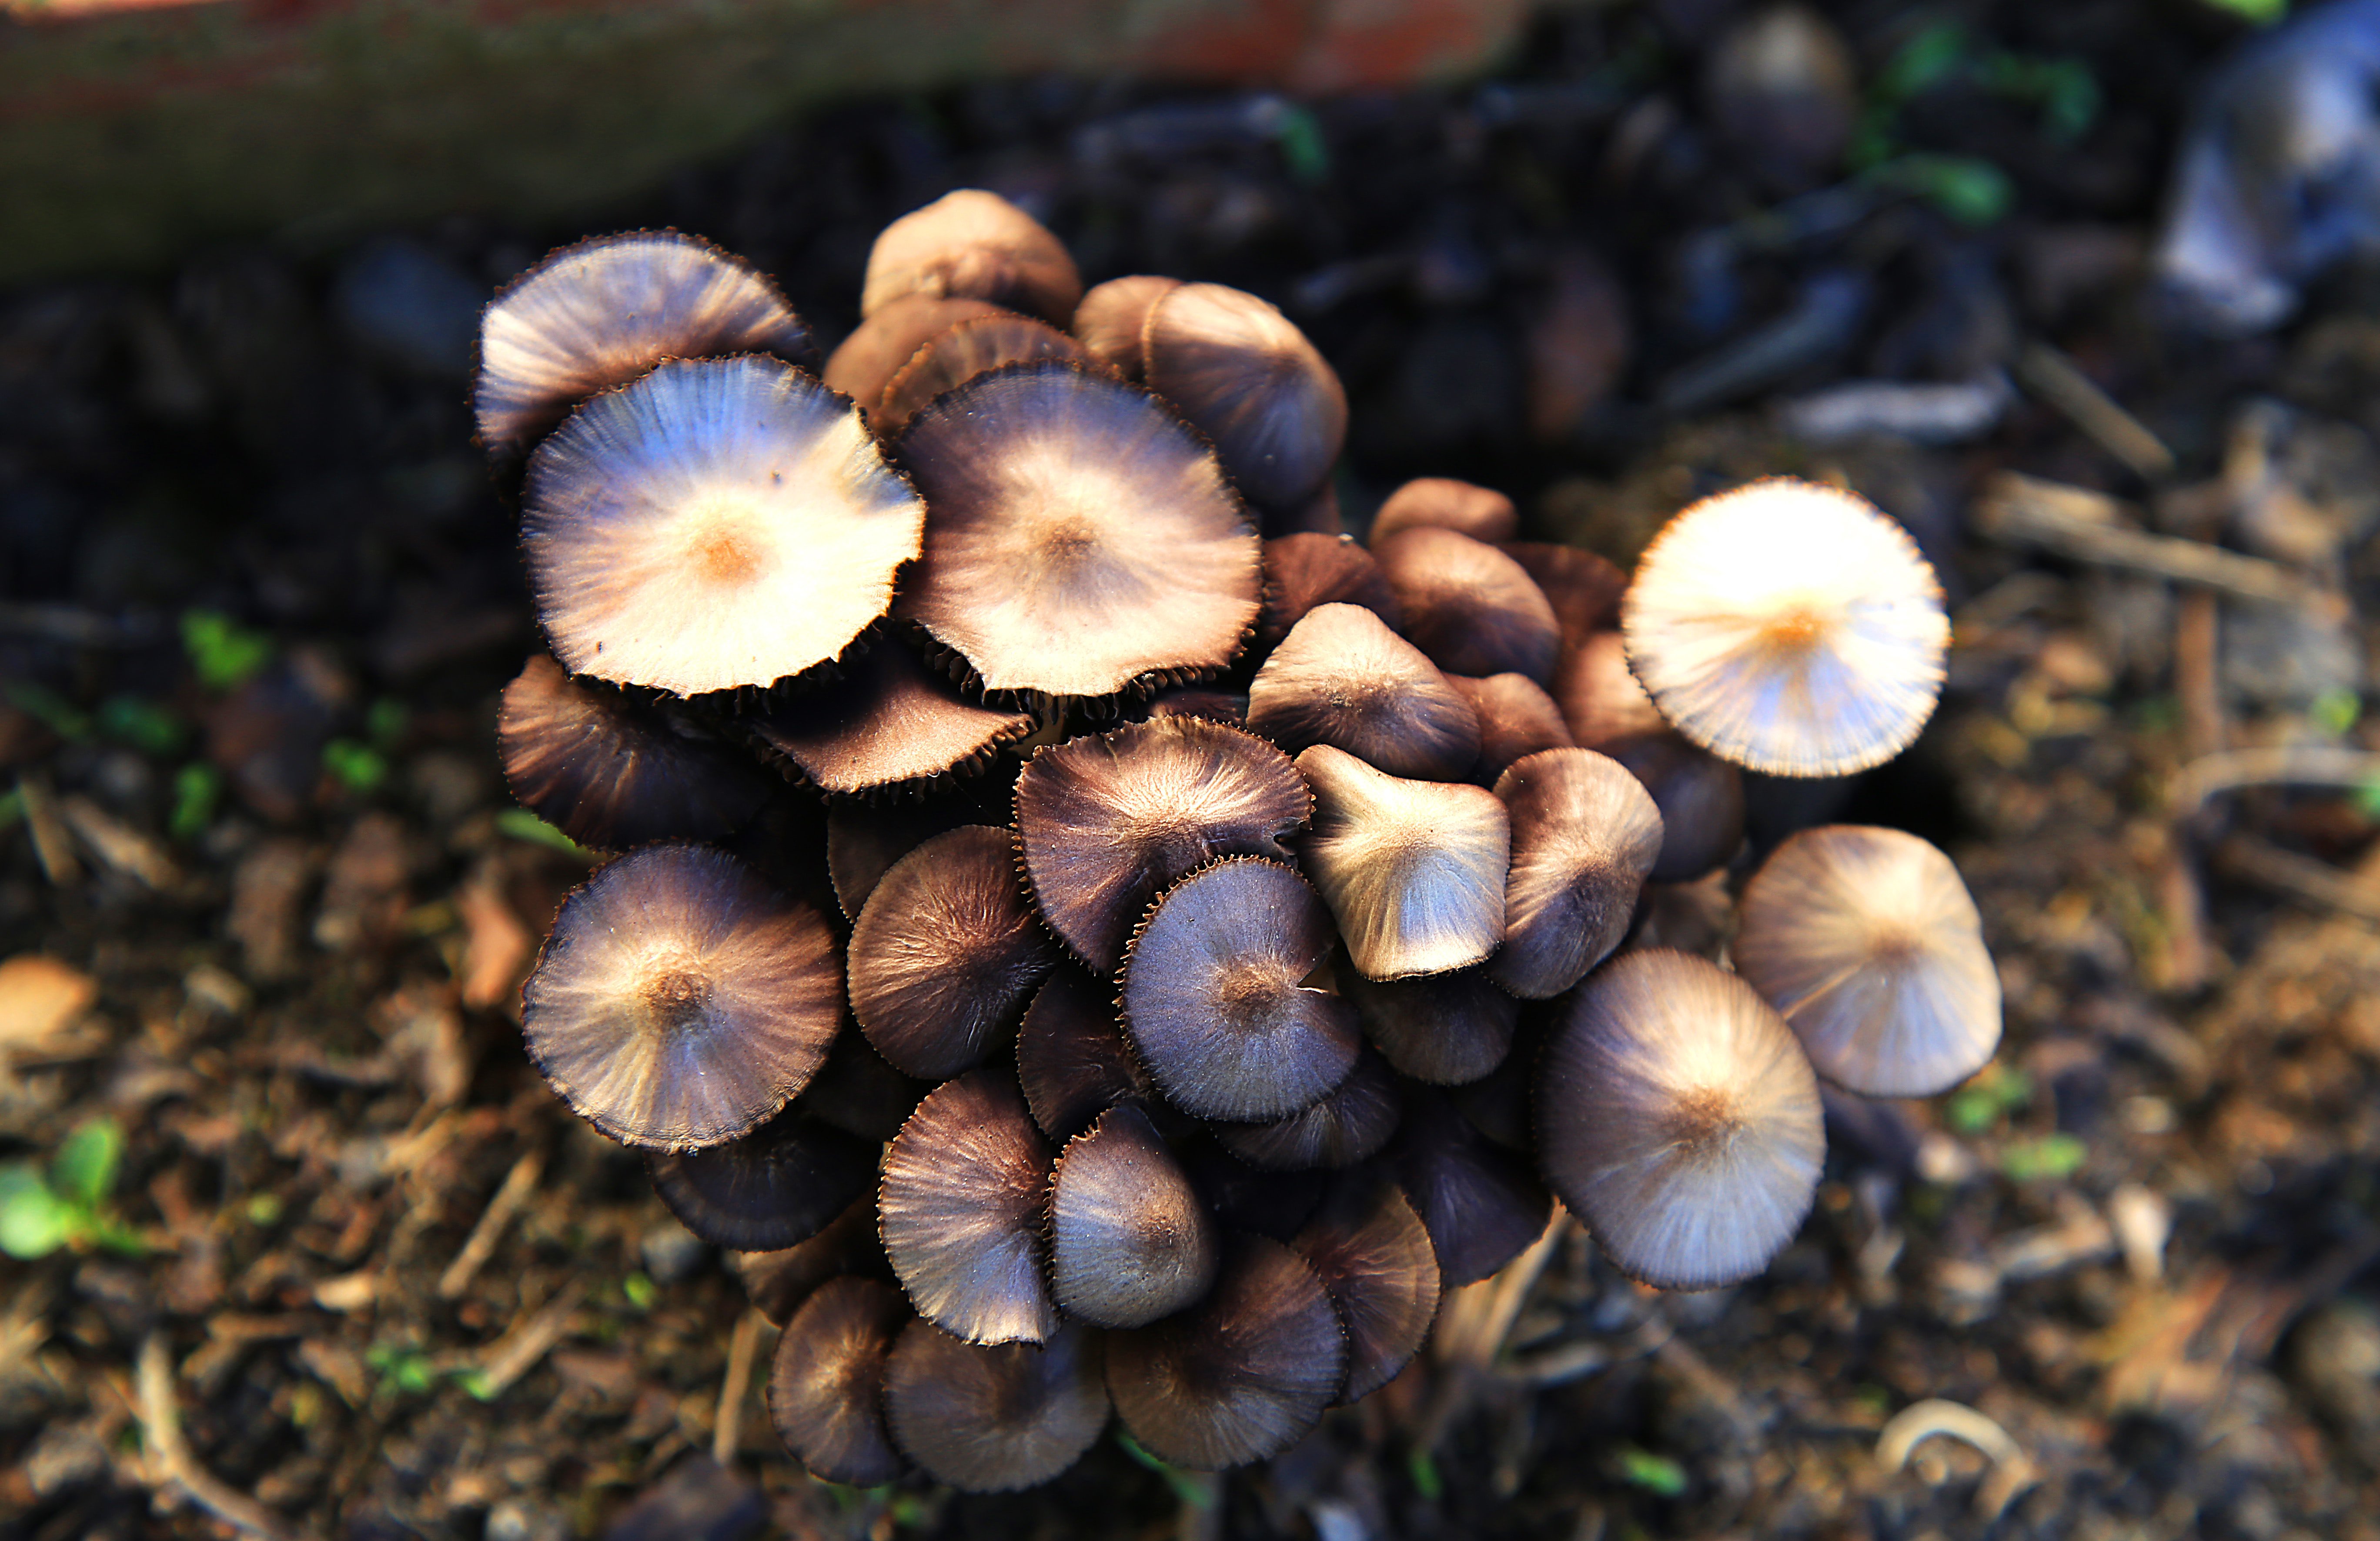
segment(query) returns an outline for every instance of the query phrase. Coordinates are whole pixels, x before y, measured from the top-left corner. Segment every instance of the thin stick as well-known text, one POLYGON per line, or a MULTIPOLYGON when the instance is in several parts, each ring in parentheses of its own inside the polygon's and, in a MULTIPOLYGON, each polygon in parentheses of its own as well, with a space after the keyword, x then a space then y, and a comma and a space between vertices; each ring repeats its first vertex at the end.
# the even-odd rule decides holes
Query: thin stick
POLYGON ((2171 816, 2177 820, 2187 820, 2199 812, 2209 799, 2219 794, 2256 785, 2296 785, 2355 789, 2380 782, 2380 754, 2337 746, 2288 745, 2227 750, 2201 757, 2184 765, 2171 783, 2171 816))
POLYGON ((2225 748, 2228 740, 2219 690, 2219 601, 2212 591, 2193 588, 2178 596, 2174 632, 2174 673, 2187 752, 2195 758, 2225 748))
POLYGON ((439 1279, 436 1291, 442 1298, 455 1299, 468 1288, 473 1277, 493 1254, 511 1218, 529 1198, 541 1176, 542 1154, 534 1148, 517 1160, 491 1201, 462 1248, 439 1279))
POLYGON ((555 1299, 531 1317, 508 1330, 489 1351, 482 1363, 473 1392, 482 1400, 492 1400, 533 1368, 565 1333, 569 1319, 583 1299, 586 1287, 575 1280, 564 1288, 555 1299))
POLYGON ((276 1515, 250 1498, 227 1486, 198 1463, 182 1437, 172 1365, 163 1337, 154 1333, 146 1339, 138 1356, 136 1414, 140 1424, 144 1446, 152 1455, 159 1473, 211 1515, 244 1532, 273 1541, 285 1541, 292 1535, 276 1515))
POLYGON ((757 1310, 747 1310, 737 1321, 731 1336, 725 1376, 714 1425, 712 1455, 715 1462, 722 1467, 732 1465, 739 1450, 741 1415, 748 1392, 752 1367, 762 1317, 757 1310))
POLYGON ((2175 456, 2157 436, 2086 376, 2068 356, 2047 345, 2035 340, 2022 349, 2015 368, 2020 381, 2038 397, 2066 416, 2079 430, 2142 478, 2152 482, 2165 480, 2177 469, 2175 456))
POLYGON ((20 778, 18 786, 37 859, 46 878, 55 887, 69 887, 80 880, 81 873, 67 828, 58 812, 55 796, 45 776, 29 772, 20 778))
POLYGON ((2085 563, 2150 575, 2219 591, 2259 603, 2302 606, 2333 599, 2282 564, 2178 537, 2153 534, 2083 513, 2094 506, 2114 512, 2119 505, 2097 493, 2004 471, 1987 481, 1974 506, 1974 523, 1979 531, 2005 542, 2034 545, 2085 563))
POLYGON ((2214 865, 2228 875, 2303 899, 2313 904, 2369 919, 2380 920, 2380 889, 2365 879, 2252 836, 2241 834, 2224 840, 2213 853, 2214 865))

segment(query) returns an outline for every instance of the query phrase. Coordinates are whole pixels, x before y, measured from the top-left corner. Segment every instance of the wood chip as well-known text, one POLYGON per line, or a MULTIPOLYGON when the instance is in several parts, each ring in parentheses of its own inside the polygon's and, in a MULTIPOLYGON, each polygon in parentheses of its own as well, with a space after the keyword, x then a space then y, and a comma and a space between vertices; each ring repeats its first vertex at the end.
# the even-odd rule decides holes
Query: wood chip
POLYGON ((97 1000, 97 984, 91 977, 63 963, 42 954, 26 953, 0 962, 0 1050, 38 1051, 74 1025, 97 1000))
POLYGON ((20 778, 18 787, 36 857, 49 881, 56 887, 69 887, 81 880, 81 868, 74 855, 70 836, 59 812, 57 801, 45 777, 29 772, 20 778))
POLYGON ((200 1465, 188 1449, 182 1434, 172 1364, 163 1336, 152 1334, 143 1343, 137 1361, 136 1409, 145 1449, 153 1468, 153 1481, 176 1488, 210 1514, 243 1533, 274 1541, 296 1535, 279 1517, 249 1497, 229 1487, 200 1465))
POLYGON ((2092 381, 2070 358, 2052 346, 2036 341, 2025 346, 2016 363, 2018 380, 2039 398, 2069 418, 2083 433, 2145 480, 2161 481, 2174 474, 2176 458, 2160 439, 2092 381))

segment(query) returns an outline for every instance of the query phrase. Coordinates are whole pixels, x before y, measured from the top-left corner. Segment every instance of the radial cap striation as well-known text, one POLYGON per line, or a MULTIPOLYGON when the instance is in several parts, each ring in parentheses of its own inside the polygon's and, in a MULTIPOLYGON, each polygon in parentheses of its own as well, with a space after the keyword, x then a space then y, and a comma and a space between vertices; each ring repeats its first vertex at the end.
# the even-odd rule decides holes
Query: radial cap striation
POLYGON ((1286 512, 1303 505, 1321 489, 1338 458, 1345 435, 1348 405, 1340 379, 1304 334, 1272 305, 1250 294, 1211 283, 1179 284, 1159 297, 1148 312, 1143 334, 1144 380, 1212 441, 1226 470, 1250 501, 1268 510, 1286 512))
POLYGON ((1478 715, 1469 701, 1416 647, 1395 635, 1373 610, 1337 601, 1316 607, 1301 618, 1258 670, 1250 686, 1248 721, 1251 731, 1263 734, 1293 753, 1321 743, 1349 752, 1390 775, 1452 781, 1468 775, 1479 754, 1478 715))
POLYGON ((1437 1314, 1441 1279, 1428 1232, 1402 1190, 1377 1165, 1355 1168, 1333 1179, 1320 1207, 1292 1243, 1313 1268, 1336 1307, 1348 1339, 1350 1370, 1341 1401, 1354 1403, 1392 1380, 1417 1353, 1437 1314))
POLYGON ((1472 704, 1480 724, 1481 749, 1469 778, 1490 787, 1515 761, 1547 749, 1574 747, 1573 741, 1557 704, 1541 686, 1522 674, 1508 673, 1481 678, 1450 674, 1444 677, 1472 704))
POLYGON ((832 352, 820 373, 824 383, 859 404, 879 404, 891 382, 931 339, 961 322, 1012 314, 998 306, 972 298, 942 298, 915 293, 890 303, 863 321, 832 352))
POLYGON ((1512 1045, 1521 1009, 1519 1000, 1490 982, 1488 967, 1475 966, 1452 972, 1390 981, 1372 980, 1352 970, 1340 981, 1369 1039, 1396 1072, 1417 1080, 1442 1086, 1467 1084, 1492 1074, 1504 1060, 1512 1045))
POLYGON ((1344 1168, 1373 1156, 1388 1143, 1401 1117, 1402 1097, 1395 1076, 1378 1054, 1366 1051, 1338 1087, 1310 1107, 1280 1121, 1263 1123, 1212 1123, 1208 1127, 1222 1147, 1252 1166, 1274 1171, 1344 1168))
POLYGON ((1459 1113, 1446 1093, 1420 1086, 1408 1091, 1406 1116, 1388 1156, 1402 1186, 1430 1235, 1444 1284, 1453 1287, 1485 1279, 1521 1254, 1544 1232, 1551 1214, 1551 1197, 1524 1158, 1492 1142, 1459 1113))
POLYGON ((1029 736, 1038 725, 1032 714, 968 701, 944 677, 928 669, 899 641, 881 637, 865 655, 843 667, 842 677, 813 693, 771 702, 766 710, 736 719, 761 749, 829 794, 881 795, 928 789, 935 777, 976 770, 1003 746, 1029 736))
POLYGON ((1143 1109, 1129 1103, 1108 1109, 1088 1131, 1072 1140, 1059 1158, 1050 1187, 1050 1227, 1052 1280, 1056 1302, 1069 1316, 1105 1328, 1139 1328, 1184 1308, 1205 1294, 1216 1277, 1219 1241, 1208 1209, 1143 1109))
POLYGON ((872 1185, 815 1235, 787 1248, 759 1252, 732 1252, 728 1261, 755 1307, 782 1329, 803 1303, 831 1280, 855 1274, 880 1277, 888 1283, 892 1278, 879 1238, 875 1196, 872 1185))
POLYGON ((1047 359, 1084 361, 1091 357, 1075 338, 1027 316, 1001 314, 965 320, 929 339, 889 381, 869 415, 879 434, 887 438, 896 435, 918 411, 940 394, 982 374, 1006 365, 1047 359))
POLYGON ((1145 371, 1144 338, 1149 311, 1163 296, 1181 285, 1181 280, 1157 275, 1132 275, 1106 281, 1087 290, 1077 307, 1071 330, 1091 355, 1123 378, 1139 382, 1145 371))
POLYGON ((1654 798, 1626 768, 1610 758, 1582 748, 1548 749, 1520 760, 1504 772, 1494 789, 1512 819, 1512 855, 1506 892, 1506 929, 1503 946, 1488 966, 1488 977, 1515 995, 1542 1001, 1567 990, 1620 945, 1628 929, 1639 892, 1664 848, 1664 826, 1654 798))
POLYGON ((1060 1326, 1045 1342, 985 1345, 967 1342, 922 1319, 906 1327, 892 1353, 885 1381, 885 1411, 899 1447, 936 1480, 967 1493, 1004 1492, 1035 1486, 1061 1474, 1087 1451, 1107 1426, 1110 1410, 1098 1343, 1081 1328, 1060 1326))
POLYGON ((897 1335, 912 1315, 899 1290, 872 1280, 846 1276, 830 1280, 814 1292, 789 1320, 775 1350, 767 1392, 771 1422, 782 1441, 813 1475, 833 1482, 868 1486, 890 1482, 901 1474, 904 1464, 888 1431, 882 1405, 886 1365, 897 1335))
POLYGON ((880 1193, 882 1234, 888 1257, 920 1315, 972 1342, 1042 1341, 1057 1324, 1040 1252, 1052 1155, 1005 1074, 979 1070, 947 1083, 927 1097, 885 1152, 880 1193))
POLYGON ((813 1237, 872 1184, 879 1154, 876 1147, 790 1109, 748 1135, 698 1151, 657 1155, 649 1161, 651 1178, 664 1203, 687 1229, 712 1244, 748 1252, 789 1248, 813 1237))
POLYGON ((1121 1100, 1151 1097, 1156 1089, 1135 1057, 1118 1014, 1111 987, 1075 968, 1060 968, 1040 987, 1020 1026, 1017 1046, 1019 1084, 1038 1126, 1053 1140, 1067 1140, 1087 1127, 1099 1114, 1121 1100))
POLYGON ((1037 316, 1058 327, 1069 324, 1084 289, 1073 258, 1050 232, 1008 200, 985 190, 962 188, 893 221, 880 233, 870 251, 863 285, 861 312, 869 318, 892 302, 912 294, 981 299, 1037 316))
POLYGON ((1350 603, 1373 611, 1393 631, 1402 624, 1395 598, 1368 551, 1345 535, 1302 532, 1273 537, 1263 543, 1264 594, 1254 646, 1260 654, 1269 654, 1309 612, 1325 603, 1350 603))
POLYGON ((1305 843, 1305 863, 1337 918, 1352 962, 1366 977, 1382 980, 1449 972, 1483 962, 1503 938, 1510 827, 1504 806, 1481 787, 1395 778, 1335 747, 1318 745, 1299 755, 1296 763, 1316 793, 1315 828, 1305 843))
POLYGON ((1560 628, 1547 597, 1518 562, 1492 545, 1443 527, 1414 526, 1376 540, 1371 550, 1402 612, 1407 636, 1442 670, 1480 677, 1516 672, 1543 686, 1552 682, 1561 642, 1560 628))

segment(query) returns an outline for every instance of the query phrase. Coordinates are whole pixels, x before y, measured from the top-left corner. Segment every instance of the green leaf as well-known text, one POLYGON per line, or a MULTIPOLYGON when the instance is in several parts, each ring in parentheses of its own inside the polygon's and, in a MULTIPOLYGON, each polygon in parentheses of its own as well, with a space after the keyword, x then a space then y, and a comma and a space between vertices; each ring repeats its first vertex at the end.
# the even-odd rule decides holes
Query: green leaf
POLYGON ((1963 27, 1945 21, 1925 29, 1899 50, 1879 74, 1870 93, 1871 99, 1895 107, 1946 81, 1969 56, 1969 41, 1963 27))
POLYGON ((54 1161, 52 1174, 56 1192, 64 1201, 87 1212, 96 1212, 114 1186, 124 1147, 124 1132, 113 1118, 100 1117, 80 1124, 64 1140, 54 1161))
POLYGON ((2355 725, 2361 715, 2362 706, 2360 696, 2354 690, 2339 687, 2322 692, 2310 705, 2307 715, 2313 725, 2325 734, 2335 736, 2343 735, 2355 725))
POLYGON ((228 616, 213 610, 195 609, 183 613, 181 629, 185 650, 201 685, 212 691, 230 691, 247 683, 270 662, 273 650, 271 639, 263 633, 240 626, 228 616))
POLYGON ((367 795, 378 790, 385 782, 389 773, 388 762, 382 755, 366 744, 347 738, 334 738, 324 746, 322 757, 324 767, 346 787, 356 794, 367 795))
POLYGON ((2274 25, 2288 15, 2289 0, 2205 0, 2214 8, 2227 12, 2260 27, 2274 25))
POLYGON ((224 779, 220 771, 209 762, 190 762, 176 772, 174 783, 174 804, 168 821, 169 833, 176 840, 190 841, 204 833, 214 820, 224 787, 224 779))
POLYGON ((373 702, 367 714, 367 734, 372 745, 384 751, 394 749, 406 734, 410 724, 410 710, 401 699, 391 697, 382 697, 373 702))
POLYGON ((1618 1454, 1623 1481, 1665 1498, 1678 1498, 1688 1486, 1688 1475, 1684 1467, 1675 1460, 1633 1447, 1622 1447, 1618 1454))
POLYGON ((96 715, 101 732, 110 738, 128 744, 153 757, 165 757, 178 751, 188 736, 188 727, 178 716, 166 708, 138 697, 118 695, 103 702, 96 715))
POLYGON ((2060 1132, 2010 1145, 2001 1151, 2000 1163, 2002 1173, 2014 1182, 2059 1181, 2073 1175, 2083 1164, 2089 1153, 2084 1142, 2073 1135, 2060 1132))
POLYGON ((1982 1134, 1997 1125, 2005 1115, 2031 1100, 2031 1084, 2024 1074, 1995 1062, 1954 1091, 1945 1103, 1945 1118, 1957 1132, 1970 1135, 1982 1134))
POLYGON ((623 1282, 622 1291, 630 1304, 639 1312, 650 1312, 658 1300, 658 1288, 646 1273, 637 1271, 628 1275, 623 1282))
POLYGON ((1164 1477, 1181 1501, 1187 1507, 1202 1510, 1210 1507, 1214 1501, 1214 1494, 1211 1488, 1148 1450, 1119 1425, 1114 1433, 1116 1442, 1133 1461, 1164 1477))
POLYGON ((1408 1474, 1416 1491, 1425 1501, 1436 1502, 1442 1495, 1444 1488, 1443 1478, 1430 1451, 1421 1449, 1415 1449, 1409 1453, 1407 1464, 1408 1474))
POLYGON ((1990 225, 2005 216, 2013 205, 2016 189, 2005 172, 1992 162, 1975 157, 1923 153, 1907 155, 1877 166, 1867 175, 1881 184, 1923 198, 1954 221, 1975 226, 1990 225))
POLYGON ((497 815, 496 823, 499 831, 509 837, 546 846, 586 860, 594 860, 594 855, 556 828, 547 823, 525 808, 515 807, 503 810, 497 815))
POLYGON ((18 1259, 30 1260, 46 1256, 66 1244, 73 1229, 74 1217, 30 1165, 16 1163, 0 1169, 0 1250, 18 1259))
POLYGON ((1307 108, 1293 104, 1283 107, 1273 131, 1286 165, 1293 180, 1308 186, 1319 185, 1330 177, 1331 163, 1330 154, 1318 120, 1307 108))

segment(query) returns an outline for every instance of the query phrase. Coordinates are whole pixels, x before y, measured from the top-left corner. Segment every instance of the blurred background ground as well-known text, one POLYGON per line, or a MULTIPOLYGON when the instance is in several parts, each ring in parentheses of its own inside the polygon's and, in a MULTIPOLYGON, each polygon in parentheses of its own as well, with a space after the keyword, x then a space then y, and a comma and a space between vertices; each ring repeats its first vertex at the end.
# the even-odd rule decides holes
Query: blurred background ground
POLYGON ((1949 696, 1912 755, 1839 794, 1756 786, 1755 835, 1828 817, 1904 825, 1949 848, 1976 892, 2008 992, 2000 1060, 1946 1100, 1831 1107, 1828 1175, 1807 1231, 1761 1280, 1706 1296, 1654 1296, 1619 1280, 1572 1230, 1458 1304, 1426 1363, 1270 1464, 1211 1481, 1148 1469, 1109 1442, 1050 1488, 996 1499, 815 1485, 780 1453, 733 1349, 767 1362, 722 1261, 674 1226, 629 1157, 568 1118, 523 1059, 515 987, 561 894, 586 868, 510 805, 493 768, 493 699, 534 640, 507 518, 481 475, 463 397, 478 308, 492 288, 578 229, 455 218, 323 249, 288 241, 211 249, 147 276, 54 282, 0 294, 0 1522, 22 1536, 1812 1536, 2347 1537, 2380 1534, 2379 859, 2362 706, 2379 605, 2380 285, 2354 269, 2325 279, 2282 331, 2211 342, 2164 322, 2144 273, 2164 182, 2195 91, 2246 23, 2192 0, 1773 11, 1716 0, 1559 9, 1488 82, 1309 101, 1039 78, 828 108, 676 176, 592 227, 674 224, 752 258, 831 339, 849 327, 872 233, 953 185, 992 187, 1047 220, 1093 280, 1148 270, 1240 285, 1280 302, 1346 378, 1354 422, 1339 492, 1354 525, 1403 477, 1451 473, 1511 491, 1536 533, 1626 558, 1686 500, 1767 471, 1840 479, 1905 521, 1943 570, 1958 625, 1949 696))

